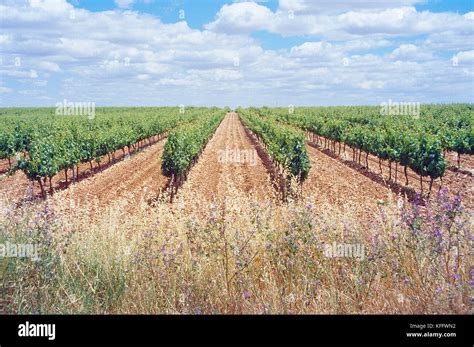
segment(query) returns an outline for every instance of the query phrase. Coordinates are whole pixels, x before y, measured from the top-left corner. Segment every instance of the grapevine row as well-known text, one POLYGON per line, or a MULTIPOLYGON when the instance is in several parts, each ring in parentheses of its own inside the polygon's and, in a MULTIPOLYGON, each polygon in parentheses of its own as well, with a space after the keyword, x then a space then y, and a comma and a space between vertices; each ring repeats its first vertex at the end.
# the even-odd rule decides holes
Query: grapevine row
POLYGON ((300 182, 304 181, 308 176, 310 168, 310 163, 308 155, 306 151, 304 134, 294 129, 289 128, 269 119, 264 119, 258 116, 254 111, 239 109, 238 111, 246 127, 252 131, 265 146, 271 158, 292 176, 300 182))
POLYGON ((180 126, 169 134, 162 157, 162 170, 163 174, 171 178, 171 182, 176 190, 184 181, 190 169, 194 165, 205 146, 223 119, 227 110, 215 110, 208 115, 191 124, 180 126))
POLYGON ((359 150, 359 163, 361 152, 366 152, 366 162, 368 167, 367 158, 369 154, 375 155, 381 160, 388 160, 391 168, 393 162, 404 166, 406 179, 408 183, 407 170, 408 166, 421 177, 429 176, 431 178, 430 189, 434 179, 444 176, 446 162, 443 154, 444 150, 454 148, 459 152, 472 154, 473 146, 472 120, 462 115, 440 115, 436 118, 426 115, 419 118, 407 117, 382 117, 371 109, 366 115, 362 114, 337 112, 332 114, 323 114, 320 109, 305 108, 292 113, 285 109, 260 109, 259 113, 265 117, 278 119, 301 128, 311 133, 332 141, 333 150, 336 151, 335 145, 339 142, 339 153, 341 144, 350 146, 354 151, 353 160, 357 157, 355 152, 359 150))
POLYGON ((134 109, 135 114, 124 112, 128 109, 103 109, 103 113, 92 119, 79 116, 58 116, 41 114, 37 115, 7 115, 0 118, 0 122, 5 125, 0 132, 0 147, 3 155, 16 155, 18 160, 14 168, 21 169, 29 179, 39 182, 44 197, 47 179, 49 178, 50 187, 52 191, 51 178, 61 171, 65 170, 66 180, 69 168, 78 177, 78 164, 89 162, 92 168, 92 161, 96 161, 99 167, 103 156, 108 156, 109 160, 113 159, 115 151, 122 150, 124 155, 126 150, 131 154, 131 148, 136 150, 147 142, 158 141, 167 132, 181 123, 193 120, 203 113, 203 109, 191 109, 180 115, 178 108, 154 108, 134 109))
MULTIPOLYGON (((296 109, 294 115, 303 121, 317 119, 319 124, 335 120, 342 122, 342 126, 362 125, 376 131, 380 129, 392 129, 396 131, 427 134, 431 135, 440 141, 443 152, 449 150, 460 154, 474 154, 474 104, 454 104, 444 105, 428 104, 420 106, 420 115, 380 115, 380 107, 369 106, 333 107, 309 107, 296 109)), ((287 113, 286 118, 293 118, 286 110, 278 109, 272 109, 279 114, 287 113)))

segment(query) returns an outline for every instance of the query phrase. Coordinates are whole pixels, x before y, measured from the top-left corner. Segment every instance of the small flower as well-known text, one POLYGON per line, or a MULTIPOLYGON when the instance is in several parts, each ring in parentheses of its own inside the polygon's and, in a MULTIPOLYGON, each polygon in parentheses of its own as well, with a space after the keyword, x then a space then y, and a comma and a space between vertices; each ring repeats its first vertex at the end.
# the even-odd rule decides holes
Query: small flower
POLYGON ((456 282, 460 280, 460 275, 458 274, 454 274, 450 276, 454 279, 455 283, 456 282))

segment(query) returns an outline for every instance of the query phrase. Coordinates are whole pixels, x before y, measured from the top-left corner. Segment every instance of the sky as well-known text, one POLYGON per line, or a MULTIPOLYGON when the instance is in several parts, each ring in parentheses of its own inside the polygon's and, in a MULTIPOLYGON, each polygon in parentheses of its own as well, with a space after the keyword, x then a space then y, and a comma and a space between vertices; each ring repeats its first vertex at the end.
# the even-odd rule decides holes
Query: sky
POLYGON ((227 0, 0 0, 0 107, 21 106, 53 106, 66 100, 70 102, 93 102, 98 106, 167 106, 184 105, 207 106, 274 106, 379 105, 385 102, 409 102, 432 103, 473 102, 474 92, 474 0, 267 0, 251 1, 227 0))

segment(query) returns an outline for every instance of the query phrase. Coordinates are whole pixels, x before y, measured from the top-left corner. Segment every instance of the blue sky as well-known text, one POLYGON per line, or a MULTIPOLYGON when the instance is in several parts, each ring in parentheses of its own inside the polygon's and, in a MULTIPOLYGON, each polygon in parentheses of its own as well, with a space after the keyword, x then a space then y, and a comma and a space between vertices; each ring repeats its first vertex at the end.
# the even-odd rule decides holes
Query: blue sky
POLYGON ((443 102, 471 102, 474 94, 474 0, 384 0, 262 0, 258 1, 192 0, 0 0, 0 106, 52 106, 61 101, 94 102, 98 105, 175 105, 259 106, 379 104, 386 101, 443 102))
MULTIPOLYGON (((216 14, 223 5, 232 3, 234 1, 218 0, 184 0, 160 1, 136 1, 130 5, 123 7, 146 13, 152 14, 160 18, 164 23, 172 23, 179 19, 179 10, 183 9, 189 14, 186 19, 189 26, 195 29, 203 29, 205 24, 213 20, 216 14)), ((455 12, 464 14, 474 10, 474 1, 466 0, 431 0, 412 4, 419 11, 444 12, 455 12)), ((120 1, 116 2, 113 0, 68 0, 69 3, 77 7, 93 11, 98 11, 113 10, 117 8, 120 1)), ((265 1, 255 1, 258 3, 269 8, 275 12, 278 8, 278 0, 267 0, 265 1)))

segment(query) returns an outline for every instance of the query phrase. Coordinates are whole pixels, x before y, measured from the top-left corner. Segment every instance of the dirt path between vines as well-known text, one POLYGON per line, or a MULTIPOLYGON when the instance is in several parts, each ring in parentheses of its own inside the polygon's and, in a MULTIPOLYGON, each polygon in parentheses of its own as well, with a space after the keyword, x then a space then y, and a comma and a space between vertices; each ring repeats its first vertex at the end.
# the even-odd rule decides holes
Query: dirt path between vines
POLYGON ((100 212, 106 207, 121 201, 123 202, 122 208, 130 212, 144 204, 150 199, 158 195, 168 182, 168 178, 161 173, 161 159, 166 139, 147 148, 131 157, 113 165, 110 169, 106 170, 88 178, 76 184, 71 185, 68 189, 55 193, 51 200, 52 204, 58 209, 77 209, 100 212))
MULTIPOLYGON (((83 181, 94 182, 95 177, 107 173, 107 175, 114 175, 115 168, 125 161, 130 161, 133 163, 140 160, 145 152, 149 155, 152 153, 160 158, 165 141, 161 140, 150 145, 146 142, 146 146, 139 150, 135 150, 129 155, 127 150, 118 150, 113 153, 114 160, 109 162, 107 154, 103 158, 100 170, 97 163, 93 162, 92 169, 89 163, 79 163, 79 178, 78 182, 72 182, 72 171, 68 169, 68 183, 67 185, 64 170, 60 171, 52 179, 54 191, 53 197, 62 191, 77 188, 83 181)), ((41 195, 40 187, 37 182, 32 183, 22 171, 18 170, 12 176, 0 175, 0 202, 6 205, 20 204, 35 197, 40 199, 41 195)), ((49 182, 46 190, 51 198, 49 192, 49 182)), ((105 189, 98 188, 99 192, 105 189)), ((96 193, 91 190, 92 195, 96 193)), ((154 136, 154 141, 158 138, 154 136)))
POLYGON ((389 190, 381 185, 374 182, 358 172, 349 168, 338 161, 328 156, 317 149, 308 145, 306 146, 312 166, 307 179, 303 185, 303 194, 313 198, 317 204, 328 204, 335 205, 342 210, 351 209, 358 217, 367 218, 371 218, 378 210, 377 205, 383 202, 387 202, 391 195, 389 190))
POLYGON ((273 196, 273 188, 268 174, 251 140, 247 135, 236 113, 229 113, 219 126, 203 152, 198 162, 191 170, 186 181, 178 192, 178 197, 192 194, 198 199, 203 199, 207 201, 224 201, 241 193, 249 195, 256 195, 259 200, 266 200, 273 196))
MULTIPOLYGON (((94 172, 86 173, 85 169, 89 164, 82 164, 86 177, 75 183, 71 184, 66 188, 56 191, 52 196, 48 196, 48 202, 55 211, 68 213, 72 211, 91 217, 100 215, 106 207, 119 203, 122 210, 130 213, 146 204, 148 199, 156 197, 168 182, 168 178, 161 174, 161 158, 166 140, 162 140, 115 163, 101 172, 94 168, 94 172)), ((32 185, 22 171, 18 171, 13 176, 4 178, 0 183, 0 204, 6 206, 23 202, 32 198, 32 185)), ((53 184, 60 184, 64 178, 64 174, 59 174, 53 178, 53 184)), ((35 196, 40 192, 36 183, 35 196)))
MULTIPOLYGON (((391 180, 389 180, 389 165, 387 161, 381 161, 382 173, 380 173, 379 160, 376 156, 368 155, 369 171, 366 168, 365 152, 361 157, 361 165, 353 161, 353 152, 348 146, 344 152, 343 148, 339 156, 338 153, 338 145, 336 145, 336 153, 328 149, 321 148, 320 144, 309 141, 327 156, 335 160, 349 169, 358 172, 362 175, 371 179, 372 182, 388 189, 390 188, 395 192, 402 192, 407 193, 413 198, 416 194, 421 192, 420 180, 420 176, 409 168, 407 169, 408 183, 408 187, 405 184, 404 166, 392 164, 392 169, 391 180)), ((432 187, 432 195, 442 187, 447 187, 451 195, 460 194, 463 199, 463 205, 470 211, 474 210, 474 179, 472 175, 471 163, 474 159, 473 156, 465 155, 461 157, 461 170, 457 170, 452 167, 446 169, 442 184, 440 179, 435 180, 432 187)), ((423 192, 426 196, 429 190, 429 177, 423 177, 423 192)), ((455 158, 454 154, 448 152, 448 157, 455 158)))

